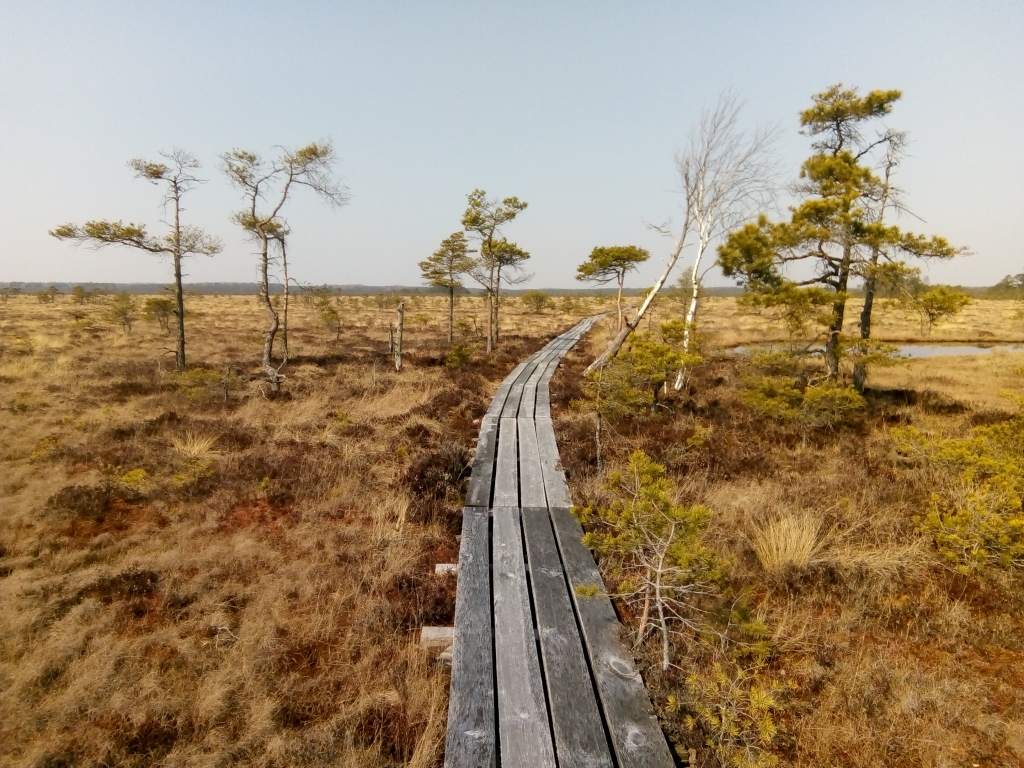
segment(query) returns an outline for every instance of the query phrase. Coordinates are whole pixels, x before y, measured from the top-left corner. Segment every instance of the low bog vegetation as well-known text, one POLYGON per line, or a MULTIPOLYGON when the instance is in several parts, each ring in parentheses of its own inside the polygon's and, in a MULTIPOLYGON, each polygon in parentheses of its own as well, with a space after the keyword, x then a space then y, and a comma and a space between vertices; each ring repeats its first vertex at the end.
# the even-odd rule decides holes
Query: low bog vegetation
MULTIPOLYGON (((570 354, 551 384, 559 443, 578 509, 620 615, 632 632, 645 680, 676 753, 700 766, 1019 765, 1024 761, 1024 601, 1024 517, 1021 509, 1024 445, 1020 354, 910 362, 905 368, 875 369, 862 396, 840 382, 828 383, 811 358, 792 354, 733 355, 715 351, 735 334, 711 308, 701 361, 689 363, 679 392, 667 380, 656 393, 639 385, 644 370, 617 370, 614 363, 581 385, 578 376, 611 334, 601 327, 570 354), (919 388, 884 386, 898 375, 919 388), (996 382, 1011 398, 990 394, 996 382)), ((913 317, 903 332, 912 337, 913 317)))
POLYGON ((338 297, 331 303, 344 317, 344 328, 326 327, 314 303, 293 308, 289 378, 279 394, 271 393, 251 366, 262 341, 248 332, 263 321, 254 297, 190 298, 191 368, 175 373, 159 314, 136 316, 130 337, 102 301, 76 304, 76 318, 66 316, 68 302, 17 297, 3 305, 0 371, 3 521, 0 550, 0 764, 14 766, 439 765, 447 714, 448 673, 417 647, 419 626, 452 623, 455 582, 434 574, 434 564, 457 560, 458 510, 479 420, 498 381, 525 356, 578 319, 552 311, 528 320, 511 306, 503 322, 507 337, 495 355, 485 360, 472 321, 486 325, 480 300, 460 299, 456 355, 446 343, 447 299, 407 298, 408 315, 427 318, 405 328, 405 366, 397 375, 387 354, 387 326, 394 309, 372 298, 338 297))
MULTIPOLYGON (((432 567, 457 558, 458 509, 480 417, 501 377, 553 334, 614 304, 586 298, 562 299, 534 308, 508 301, 496 355, 483 354, 486 309, 479 299, 459 298, 453 343, 447 343, 447 298, 407 298, 404 367, 396 374, 386 349, 393 299, 331 296, 331 323, 315 301, 297 302, 292 319, 289 378, 277 394, 251 366, 260 348, 260 307, 252 297, 191 298, 192 367, 172 372, 160 317, 140 314, 129 337, 101 300, 78 303, 12 298, 3 306, 0 387, 4 523, 0 546, 0 764, 16 766, 109 765, 265 765, 436 766, 442 760, 448 675, 415 645, 419 626, 452 622, 455 584, 432 567)), ((1018 405, 998 392, 1021 393, 1020 355, 925 360, 873 372, 863 396, 822 379, 813 362, 794 354, 729 355, 715 350, 774 332, 763 316, 750 336, 733 302, 709 301, 697 348, 682 352, 682 327, 667 304, 599 376, 580 375, 613 330, 609 317, 566 358, 551 387, 561 456, 618 611, 632 632, 647 687, 676 752, 702 766, 1017 765, 1024 759, 1024 610, 1021 560, 1024 429, 1018 405)), ((998 302, 977 302, 964 311, 998 319, 998 302)), ((891 337, 913 338, 918 321, 906 317, 891 337)))

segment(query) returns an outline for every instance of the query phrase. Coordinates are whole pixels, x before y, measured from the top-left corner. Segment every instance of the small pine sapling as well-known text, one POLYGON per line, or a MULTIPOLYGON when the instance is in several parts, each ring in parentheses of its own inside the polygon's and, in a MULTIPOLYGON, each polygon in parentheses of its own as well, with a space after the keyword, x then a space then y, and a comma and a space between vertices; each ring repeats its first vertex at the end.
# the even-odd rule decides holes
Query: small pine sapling
POLYGON ((639 450, 632 454, 626 471, 610 473, 606 486, 615 497, 610 506, 577 510, 581 521, 594 527, 584 538, 584 544, 598 553, 609 583, 617 585, 612 595, 638 608, 642 613, 636 641, 640 644, 651 630, 657 632, 661 640, 662 669, 671 667, 671 636, 684 628, 700 631, 692 618, 697 596, 716 594, 718 584, 724 577, 727 565, 700 540, 710 521, 712 511, 704 506, 679 504, 673 482, 666 475, 665 468, 639 450))
POLYGON ((126 292, 120 292, 113 297, 106 308, 105 316, 108 322, 121 326, 125 335, 129 335, 132 330, 133 323, 138 313, 138 304, 134 297, 126 292))

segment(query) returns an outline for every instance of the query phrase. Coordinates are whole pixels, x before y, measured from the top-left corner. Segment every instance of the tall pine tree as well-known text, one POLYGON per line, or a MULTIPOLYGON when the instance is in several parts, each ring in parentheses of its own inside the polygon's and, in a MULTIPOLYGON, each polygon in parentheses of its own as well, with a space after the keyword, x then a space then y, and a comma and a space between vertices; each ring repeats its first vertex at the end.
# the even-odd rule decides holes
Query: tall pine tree
MULTIPOLYGON (((725 275, 736 278, 761 305, 787 308, 813 306, 829 308, 823 360, 829 380, 838 378, 847 298, 852 278, 873 280, 882 268, 895 275, 913 272, 904 262, 909 258, 950 258, 964 250, 954 248, 944 238, 915 235, 885 224, 882 217, 888 196, 888 181, 879 178, 870 167, 873 152, 889 146, 897 134, 885 130, 871 140, 862 133, 867 123, 889 114, 901 91, 873 91, 863 96, 838 84, 812 97, 814 105, 800 114, 803 133, 817 138, 812 145, 814 152, 803 164, 796 187, 803 200, 792 208, 789 221, 774 223, 765 216, 731 233, 719 249, 719 263, 725 275)), ((860 319, 869 338, 871 307, 860 319)))

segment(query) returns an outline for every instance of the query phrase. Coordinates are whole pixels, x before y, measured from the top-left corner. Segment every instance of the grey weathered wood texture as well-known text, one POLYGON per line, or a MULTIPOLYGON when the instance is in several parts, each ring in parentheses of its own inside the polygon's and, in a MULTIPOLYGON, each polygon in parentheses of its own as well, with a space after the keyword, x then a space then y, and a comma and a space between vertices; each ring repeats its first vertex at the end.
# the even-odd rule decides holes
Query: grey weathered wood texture
POLYGON ((495 473, 493 507, 519 507, 518 479, 517 427, 515 418, 502 418, 499 422, 498 447, 497 458, 495 465, 495 473))
POLYGON ((621 637, 622 627, 607 596, 603 595, 604 585, 591 553, 582 544, 583 530, 568 508, 550 508, 551 518, 558 542, 564 570, 586 645, 590 665, 617 760, 620 768, 671 766, 673 762, 666 740, 655 716, 641 678, 621 637), (599 595, 581 596, 579 588, 597 588, 599 595))
POLYGON ((466 504, 468 506, 488 508, 490 506, 492 483, 497 446, 498 418, 491 416, 486 416, 482 419, 472 471, 467 491, 466 504))
POLYGON ((490 526, 489 510, 485 507, 464 507, 459 561, 448 722, 445 758, 446 766, 472 766, 491 767, 497 765, 494 683, 492 607, 491 601, 490 526))
POLYGON ((552 724, 560 768, 594 768, 613 765, 605 731, 569 595, 552 529, 547 506, 540 508, 523 508, 522 513, 535 611, 535 620, 541 649, 552 724))
POLYGON ((460 551, 448 729, 445 768, 477 768, 481 766, 561 768, 671 768, 673 760, 627 646, 620 637, 621 627, 607 596, 581 597, 576 587, 604 588, 592 555, 582 544, 582 528, 570 512, 570 495, 560 463, 550 415, 549 381, 562 358, 592 325, 593 318, 577 324, 523 362, 501 383, 483 419, 464 510, 462 542, 460 551))
POLYGON ((512 507, 499 508, 493 511, 493 592, 495 664, 501 765, 505 768, 520 766, 524 768, 556 768, 546 700, 539 662, 524 559, 519 509, 512 507))
POLYGON ((551 420, 550 418, 535 418, 540 460, 548 505, 554 507, 571 507, 571 500, 568 487, 565 480, 564 474, 560 466, 560 460, 551 420))
POLYGON ((546 508, 547 504, 535 422, 532 418, 520 417, 517 422, 519 457, 520 507, 542 507, 546 508))

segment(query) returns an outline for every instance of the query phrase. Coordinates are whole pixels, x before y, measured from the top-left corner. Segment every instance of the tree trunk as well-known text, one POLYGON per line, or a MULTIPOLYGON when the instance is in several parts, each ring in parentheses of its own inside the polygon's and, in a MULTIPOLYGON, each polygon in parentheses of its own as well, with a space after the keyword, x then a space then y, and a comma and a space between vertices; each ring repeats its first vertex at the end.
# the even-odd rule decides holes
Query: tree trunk
MULTIPOLYGON (((865 283, 865 299, 860 318, 860 335, 862 340, 869 340, 871 333, 871 323, 874 298, 877 286, 876 271, 880 255, 880 250, 877 246, 873 248, 870 267, 865 283)), ((880 201, 879 224, 883 222, 890 190, 890 179, 892 171, 896 164, 894 153, 890 144, 890 152, 888 156, 882 196, 880 201)), ((854 369, 854 385, 857 391, 862 394, 866 385, 867 370, 864 364, 857 362, 854 369)))
POLYGON ((596 411, 596 428, 595 432, 596 452, 596 463, 598 471, 602 471, 602 417, 600 409, 600 404, 598 401, 598 408, 596 411))
MULTIPOLYGON (((685 318, 683 345, 683 352, 689 354, 691 345, 692 336, 699 299, 699 266, 706 246, 702 242, 699 246, 691 274, 692 292, 688 309, 685 318)), ((675 391, 681 390, 684 384, 686 375, 685 366, 681 366, 677 374, 674 384, 675 391)))
POLYGON ((402 347, 404 324, 404 302, 400 302, 397 308, 397 326, 395 336, 395 349, 394 358, 396 371, 400 371, 402 366, 402 347))
POLYGON ((448 328, 447 339, 449 344, 453 344, 454 303, 454 286, 449 286, 449 305, 448 328))
POLYGON ((269 266, 268 241, 264 238, 262 242, 260 297, 264 304, 264 308, 269 320, 269 324, 264 333, 264 346, 262 362, 262 367, 275 391, 279 390, 282 377, 279 372, 272 364, 272 355, 274 342, 279 326, 279 317, 270 300, 269 287, 269 266))
POLYGON ((493 308, 494 319, 493 324, 494 348, 499 342, 500 302, 501 270, 500 265, 496 271, 493 308))
POLYGON ((850 264, 852 256, 852 247, 848 242, 844 247, 844 253, 836 285, 837 297, 833 305, 833 320, 829 328, 824 356, 828 380, 837 381, 840 371, 840 345, 845 313, 846 293, 849 276, 850 264))
POLYGON ((488 319, 487 332, 486 353, 489 357, 493 350, 493 291, 491 287, 488 287, 486 299, 488 319))
POLYGON ((693 267, 691 275, 692 291, 690 302, 685 319, 684 337, 683 346, 684 352, 688 353, 690 350, 693 328, 699 300, 699 267, 705 247, 702 243, 698 250, 693 267))
POLYGON ((624 320, 623 316, 622 299, 623 288, 625 273, 624 269, 619 275, 617 297, 617 314, 618 318, 617 327, 617 332, 622 330, 624 320))
POLYGON ((283 236, 280 241, 280 245, 282 252, 282 262, 284 281, 282 328, 282 336, 283 358, 277 369, 278 373, 284 368, 288 361, 289 354, 288 337, 289 287, 288 269, 286 251, 283 236))
MULTIPOLYGON (((873 302, 876 290, 876 282, 875 270, 877 266, 879 255, 879 248, 874 248, 872 253, 871 266, 865 282, 865 296, 864 303, 860 317, 860 336, 862 340, 869 340, 871 332, 871 318, 873 307, 873 302)), ((854 386, 859 393, 863 394, 866 385, 867 369, 861 362, 856 362, 854 369, 854 386)))
POLYGON ((176 310, 175 308, 177 337, 175 363, 178 371, 185 371, 186 363, 184 313, 183 291, 180 254, 176 253, 174 257, 175 292, 176 310))
POLYGON ((177 326, 176 367, 177 371, 184 371, 186 364, 183 291, 181 267, 180 197, 181 193, 177 182, 174 182, 173 192, 175 208, 174 231, 174 243, 173 262, 175 279, 177 326))

